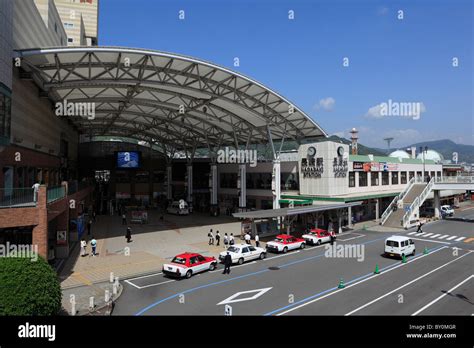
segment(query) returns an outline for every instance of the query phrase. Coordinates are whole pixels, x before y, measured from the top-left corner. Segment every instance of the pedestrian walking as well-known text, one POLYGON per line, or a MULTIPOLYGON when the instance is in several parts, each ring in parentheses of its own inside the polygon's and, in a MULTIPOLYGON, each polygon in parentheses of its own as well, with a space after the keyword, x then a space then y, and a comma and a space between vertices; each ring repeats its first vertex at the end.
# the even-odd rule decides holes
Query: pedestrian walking
POLYGON ((88 236, 92 235, 91 234, 92 220, 93 219, 89 219, 87 226, 88 232, 88 236))
POLYGON ((96 254, 96 250, 97 242, 93 236, 92 239, 90 243, 91 243, 92 252, 92 256, 94 256, 95 258, 96 254))
POLYGON ((251 242, 251 237, 249 233, 247 232, 244 237, 246 244, 249 244, 250 246, 251 242))
POLYGON ((220 246, 220 235, 218 230, 217 229, 215 238, 216 242, 216 246, 220 246))
POLYGON ((330 244, 332 245, 334 244, 335 236, 334 232, 332 230, 330 233, 330 244))
POLYGON ((229 239, 229 245, 234 245, 235 243, 233 233, 231 233, 229 239))
POLYGON ((210 245, 214 245, 214 234, 213 236, 212 228, 208 234, 209 239, 209 243, 208 244, 210 245))
POLYGON ((420 233, 424 232, 422 230, 422 225, 424 225, 420 222, 422 221, 419 221, 417 227, 417 231, 415 232, 420 233))
POLYGON ((229 243, 229 238, 227 234, 228 233, 225 233, 223 242, 224 244, 224 248, 228 248, 227 247, 229 243))
POLYGON ((126 215, 124 212, 122 215, 122 225, 126 225, 127 223, 126 215))
POLYGON ((127 227, 126 234, 127 243, 130 243, 131 239, 131 227, 127 227))
POLYGON ((257 233, 255 235, 255 239, 256 247, 260 247, 259 237, 257 233))
POLYGON ((228 251, 224 258, 224 269, 223 274, 230 274, 230 268, 232 264, 232 260, 231 256, 229 252, 228 251))
POLYGON ((86 255, 86 251, 87 243, 84 239, 81 239, 80 245, 81 249, 80 253, 82 258, 83 257, 86 255))

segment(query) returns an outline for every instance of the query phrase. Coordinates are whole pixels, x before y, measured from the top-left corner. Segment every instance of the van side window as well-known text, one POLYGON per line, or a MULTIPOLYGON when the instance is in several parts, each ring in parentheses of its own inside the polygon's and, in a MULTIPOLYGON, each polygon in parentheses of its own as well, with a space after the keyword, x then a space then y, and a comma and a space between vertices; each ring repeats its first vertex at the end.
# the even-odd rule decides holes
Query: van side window
POLYGON ((396 241, 387 240, 386 245, 392 247, 399 247, 399 243, 396 241))

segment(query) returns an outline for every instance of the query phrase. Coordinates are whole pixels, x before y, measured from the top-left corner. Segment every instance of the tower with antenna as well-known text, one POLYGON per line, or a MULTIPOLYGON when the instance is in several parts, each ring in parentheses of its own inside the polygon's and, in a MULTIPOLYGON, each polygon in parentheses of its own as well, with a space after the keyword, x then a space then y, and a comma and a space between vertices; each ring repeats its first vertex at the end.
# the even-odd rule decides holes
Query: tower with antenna
POLYGON ((394 141, 394 138, 392 137, 388 137, 383 139, 383 140, 387 142, 387 149, 389 150, 391 149, 390 145, 393 139, 394 141))
POLYGON ((351 154, 353 155, 357 155, 358 153, 358 131, 356 128, 352 128, 351 132, 350 130, 351 136, 351 154))

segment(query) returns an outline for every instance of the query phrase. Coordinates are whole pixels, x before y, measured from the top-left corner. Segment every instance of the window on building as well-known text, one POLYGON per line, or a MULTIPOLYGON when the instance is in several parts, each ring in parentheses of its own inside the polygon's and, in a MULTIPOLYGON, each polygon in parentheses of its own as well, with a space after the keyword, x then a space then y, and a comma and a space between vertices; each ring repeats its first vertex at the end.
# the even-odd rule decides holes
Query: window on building
POLYGON ((391 173, 392 177, 392 185, 398 185, 399 183, 398 172, 393 172, 391 173))
POLYGON ((367 186, 368 184, 367 172, 359 172, 359 186, 362 187, 367 186))
POLYGON ((69 42, 67 43, 73 43, 74 42, 74 38, 72 38, 68 37, 67 41, 69 42))
POLYGON ((431 171, 430 174, 431 178, 434 178, 435 176, 435 171, 431 171))
POLYGON ((401 184, 407 184, 407 172, 402 172, 400 173, 401 177, 401 184))
POLYGON ((371 172, 371 186, 378 186, 379 184, 379 172, 371 172))
POLYGON ((349 172, 349 187, 355 187, 355 172, 349 172))
POLYGON ((409 174, 409 180, 410 180, 415 176, 415 172, 414 171, 410 171, 409 174))
POLYGON ((422 171, 417 171, 417 175, 416 173, 417 177, 420 177, 421 179, 422 175, 422 171))
POLYGON ((442 174, 441 176, 441 171, 437 171, 437 178, 441 178, 442 174))
POLYGON ((382 172, 382 185, 389 185, 389 172, 382 172))
POLYGON ((65 28, 68 29, 74 28, 74 23, 69 23, 65 22, 64 25, 65 28))

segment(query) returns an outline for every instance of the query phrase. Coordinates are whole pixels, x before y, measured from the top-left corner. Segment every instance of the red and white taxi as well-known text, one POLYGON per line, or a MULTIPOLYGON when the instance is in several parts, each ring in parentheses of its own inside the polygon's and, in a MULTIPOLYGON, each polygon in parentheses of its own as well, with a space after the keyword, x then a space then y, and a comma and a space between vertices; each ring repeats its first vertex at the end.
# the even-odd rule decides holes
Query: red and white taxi
POLYGON ((330 242, 331 238, 331 233, 323 229, 311 229, 309 233, 303 235, 302 238, 304 238, 307 243, 307 244, 314 245, 320 245, 321 243, 325 243, 330 242))
POLYGON ((217 260, 213 257, 208 257, 195 253, 185 252, 187 253, 180 254, 174 257, 170 263, 163 265, 162 272, 166 275, 174 277, 183 278, 181 277, 190 278, 194 274, 205 271, 209 270, 211 271, 215 269, 217 264, 217 260))
POLYGON ((282 234, 276 236, 275 240, 266 243, 266 247, 267 251, 272 252, 277 252, 275 253, 281 252, 286 253, 287 251, 301 248, 301 249, 305 248, 305 240, 301 238, 297 238, 293 236, 289 235, 282 234))

